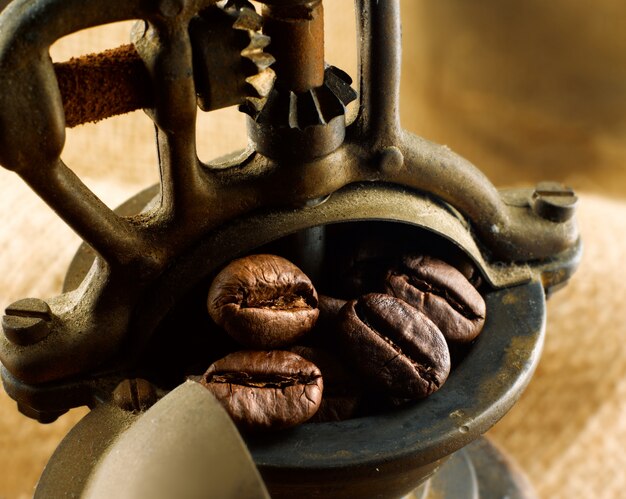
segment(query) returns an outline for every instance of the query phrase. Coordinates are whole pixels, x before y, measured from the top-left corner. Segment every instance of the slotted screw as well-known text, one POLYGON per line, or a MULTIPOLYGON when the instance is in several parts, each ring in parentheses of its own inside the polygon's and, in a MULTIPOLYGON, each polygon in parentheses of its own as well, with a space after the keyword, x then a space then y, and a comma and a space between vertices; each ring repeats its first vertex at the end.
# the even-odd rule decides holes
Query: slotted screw
POLYGON ((23 346, 34 344, 44 339, 52 330, 51 326, 53 318, 53 315, 47 303, 41 299, 33 298, 26 298, 15 302, 6 308, 5 314, 2 318, 2 327, 6 336, 12 343, 23 346))
POLYGON ((540 182, 536 187, 532 195, 530 202, 532 208, 535 213, 544 219, 560 223, 568 221, 574 215, 575 209, 578 199, 574 192, 571 188, 557 182, 540 182))
POLYGON ((135 413, 142 412, 150 408, 156 402, 158 397, 154 386, 147 380, 140 378, 134 378, 132 379, 125 379, 118 384, 113 393, 113 400, 114 404, 126 411, 135 413))

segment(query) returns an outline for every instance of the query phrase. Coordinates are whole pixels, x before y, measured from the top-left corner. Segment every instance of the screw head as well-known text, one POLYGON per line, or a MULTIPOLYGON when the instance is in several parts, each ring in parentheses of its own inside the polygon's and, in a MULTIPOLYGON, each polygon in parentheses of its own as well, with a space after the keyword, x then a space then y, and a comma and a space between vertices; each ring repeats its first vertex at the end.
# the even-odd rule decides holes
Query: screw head
POLYGON ((149 381, 139 378, 125 379, 118 384, 113 393, 113 403, 122 409, 129 412, 137 413, 145 411, 151 407, 156 402, 158 398, 155 388, 149 381))
POLYGON ((48 304, 42 300, 34 298, 27 298, 15 302, 6 308, 5 314, 2 318, 2 327, 6 336, 12 343, 23 346, 31 345, 40 341, 47 337, 51 330, 53 315, 48 304))
POLYGON ((568 187, 556 182, 540 182, 536 187, 531 197, 530 204, 534 212, 539 216, 547 220, 559 223, 567 222, 574 214, 578 199, 572 188, 568 187))

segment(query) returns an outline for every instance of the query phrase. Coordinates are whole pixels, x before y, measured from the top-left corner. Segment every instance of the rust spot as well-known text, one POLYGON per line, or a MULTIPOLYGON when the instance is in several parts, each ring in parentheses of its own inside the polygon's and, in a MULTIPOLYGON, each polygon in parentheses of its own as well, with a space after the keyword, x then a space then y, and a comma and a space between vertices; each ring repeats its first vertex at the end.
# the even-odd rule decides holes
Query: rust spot
POLYGON ((97 54, 89 54, 61 63, 55 63, 54 67, 57 78, 65 112, 66 125, 70 128, 84 123, 95 122, 113 116, 133 111, 151 105, 153 99, 148 72, 138 54, 132 45, 126 45, 97 54))
POLYGON ((449 414, 449 417, 454 419, 458 419, 463 417, 464 416, 464 412, 462 410, 458 409, 449 414))
POLYGON ((502 298, 502 303, 505 305, 512 305, 518 302, 519 300, 517 293, 511 292, 507 292, 502 298))

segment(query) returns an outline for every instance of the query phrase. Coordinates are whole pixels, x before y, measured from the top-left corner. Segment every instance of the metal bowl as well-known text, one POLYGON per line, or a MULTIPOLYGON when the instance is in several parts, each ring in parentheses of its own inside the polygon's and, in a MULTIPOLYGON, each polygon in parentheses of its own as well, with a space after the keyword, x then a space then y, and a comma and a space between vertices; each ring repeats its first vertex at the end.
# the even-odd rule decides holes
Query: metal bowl
MULTIPOLYGON (((366 188, 356 186, 337 193, 323 203, 297 210, 276 210, 237 220, 208 235, 156 283, 147 299, 137 306, 134 318, 136 340, 133 348, 140 351, 154 339, 154 331, 169 311, 163 302, 153 298, 166 296, 170 303, 182 299, 230 259, 322 223, 381 223, 398 224, 417 234, 426 231, 458 247, 478 264, 491 288, 486 294, 487 318, 483 331, 460 364, 455 367, 441 389, 426 399, 385 413, 333 423, 311 423, 278 433, 243 437, 272 497, 327 498, 379 497, 396 498, 405 495, 427 480, 455 452, 480 437, 511 408, 529 382, 539 359, 544 337, 545 317, 545 296, 543 286, 538 280, 525 277, 523 268, 500 268, 486 263, 457 215, 426 197, 403 189, 371 185, 366 188)), ((82 280, 93 259, 88 251, 82 249, 69 269, 66 287, 70 288, 82 280)), ((71 442, 59 448, 42 480, 47 487, 56 480, 63 461, 71 458, 71 442)), ((101 409, 93 412, 105 415, 111 439, 128 429, 128 416, 101 409)), ((102 438, 101 416, 94 414, 70 439, 102 438)), ((145 205, 154 193, 149 191, 131 200, 133 212, 145 205)), ((179 335, 165 340, 170 345, 184 341, 179 335)), ((92 470, 86 468, 82 473, 86 480, 92 470)), ((74 476, 81 476, 74 464, 74 476)))
POLYGON ((530 380, 539 359, 544 337, 545 308, 543 288, 538 282, 524 285, 487 294, 487 319, 484 330, 468 355, 452 373, 442 388, 425 400, 385 414, 348 420, 338 423, 320 423, 304 425, 278 436, 264 436, 248 437, 246 441, 256 464, 273 498, 292 497, 307 498, 311 497, 340 498, 369 497, 396 498, 408 493, 430 477, 449 456, 482 435, 512 407, 530 380))

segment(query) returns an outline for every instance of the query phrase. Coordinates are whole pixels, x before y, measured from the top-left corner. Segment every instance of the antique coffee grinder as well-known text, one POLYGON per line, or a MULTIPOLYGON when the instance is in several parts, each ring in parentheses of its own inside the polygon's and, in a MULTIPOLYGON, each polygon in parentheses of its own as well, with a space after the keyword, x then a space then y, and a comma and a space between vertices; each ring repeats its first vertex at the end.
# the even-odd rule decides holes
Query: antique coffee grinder
POLYGON ((539 358, 544 335, 546 296, 566 283, 580 259, 581 244, 573 215, 576 201, 573 191, 550 181, 529 189, 498 190, 472 165, 446 148, 403 131, 399 121, 400 41, 399 0, 356 0, 359 58, 357 91, 346 73, 325 63, 322 0, 261 0, 260 14, 246 0, 13 0, 0 16, 0 165, 17 173, 85 242, 69 269, 63 294, 49 299, 25 298, 6 307, 0 339, 3 384, 21 412, 45 424, 73 407, 86 405, 93 409, 61 443, 41 479, 35 496, 138 497, 242 497, 284 497, 379 497, 452 498, 529 497, 502 457, 481 436, 510 409, 529 381, 539 358), (199 385, 185 381, 185 368, 199 360, 205 346, 202 290, 221 267, 237 256, 269 250, 289 257, 324 287, 329 274, 340 270, 343 248, 369 241, 425 249, 477 270, 487 305, 485 329, 439 391, 422 401, 393 410, 334 423, 311 423, 283 432, 241 437, 210 394, 199 385), (60 159, 66 127, 141 108, 155 124, 161 182, 111 212, 60 159), (196 113, 234 105, 248 115, 249 149, 211 164, 203 164, 196 155, 196 113), (88 27, 135 18, 132 45, 62 64, 52 64, 47 50, 56 39, 88 27), (354 113, 345 110, 355 100, 354 113))

